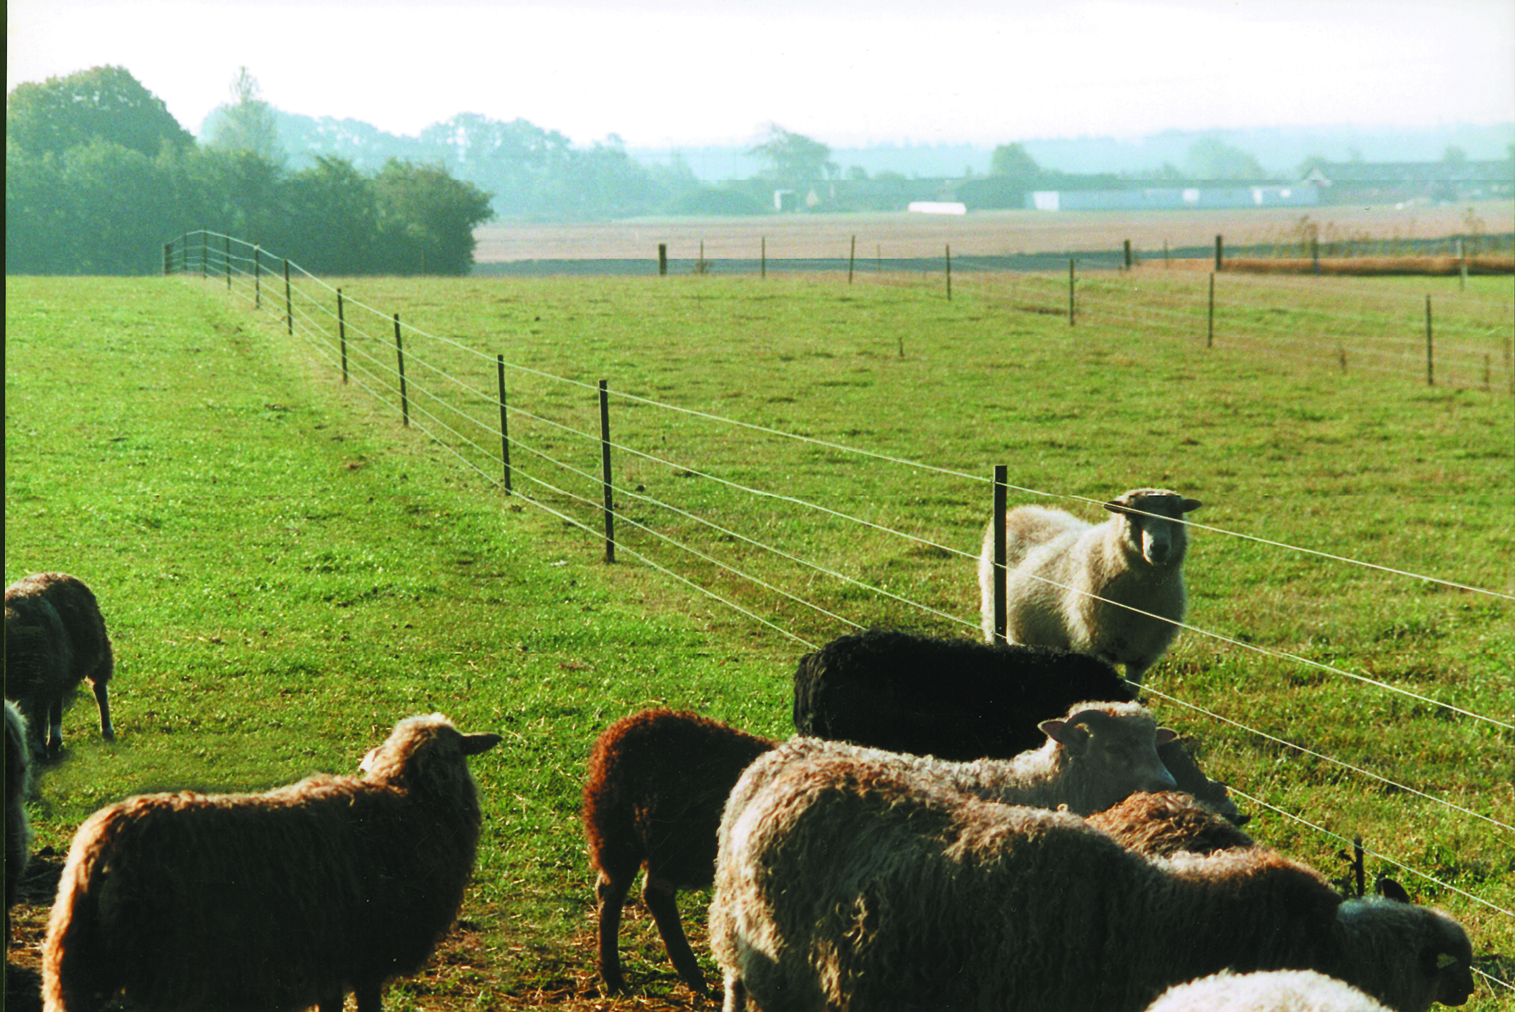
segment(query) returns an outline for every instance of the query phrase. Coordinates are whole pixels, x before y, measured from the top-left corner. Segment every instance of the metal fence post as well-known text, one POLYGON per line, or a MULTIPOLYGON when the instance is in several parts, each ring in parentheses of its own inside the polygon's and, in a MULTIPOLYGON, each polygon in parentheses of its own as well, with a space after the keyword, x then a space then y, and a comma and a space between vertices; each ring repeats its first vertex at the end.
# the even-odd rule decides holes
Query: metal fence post
POLYGON ((292 296, 289 262, 287 258, 283 258, 283 268, 285 291, 287 333, 293 336, 292 296))
POLYGON ((346 339, 345 334, 345 323, 344 300, 342 291, 339 287, 336 292, 337 298, 337 314, 342 377, 344 385, 349 382, 349 371, 346 339))
POLYGON ((393 317, 394 334, 398 366, 399 387, 402 411, 402 425, 409 427, 409 417, 408 396, 406 383, 400 319, 399 314, 395 313, 393 317))
POLYGON ((503 354, 497 356, 497 370, 502 457, 504 489, 507 495, 512 493, 512 476, 510 458, 510 446, 508 434, 508 426, 503 354))
POLYGON ((993 641, 1002 643, 1007 641, 1007 541, 1005 523, 1008 469, 1006 465, 996 465, 994 471, 992 530, 993 534, 992 586, 993 606, 993 641))
POLYGON ((611 453, 607 381, 602 379, 599 383, 599 397, 601 422, 602 475, 605 534, 605 562, 615 563, 614 508, 611 466, 611 453))

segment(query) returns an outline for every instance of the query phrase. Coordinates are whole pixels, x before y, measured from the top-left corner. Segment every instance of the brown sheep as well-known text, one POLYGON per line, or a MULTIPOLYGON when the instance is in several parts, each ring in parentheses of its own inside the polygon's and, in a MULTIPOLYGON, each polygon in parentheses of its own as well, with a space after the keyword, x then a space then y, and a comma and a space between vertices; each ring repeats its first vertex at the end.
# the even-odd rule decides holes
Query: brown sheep
POLYGON ((46 1012, 86 1012, 100 1008, 122 989, 135 1007, 151 1012, 196 1009, 287 1011, 319 1005, 321 1012, 341 1012, 345 990, 355 990, 359 1012, 379 1012, 384 981, 419 970, 456 915, 473 866, 482 815, 466 759, 498 744, 498 734, 463 735, 441 714, 404 719, 364 761, 365 777, 319 775, 263 794, 206 796, 189 792, 138 796, 101 809, 84 822, 73 839, 50 918, 43 956, 43 994, 46 1012))
POLYGON ((16 702, 28 723, 33 753, 39 758, 58 757, 62 748, 62 713, 81 681, 89 680, 97 703, 102 736, 109 742, 115 737, 110 715, 108 684, 115 668, 112 647, 94 594, 82 581, 66 573, 49 572, 28 576, 5 588, 5 697, 16 702))

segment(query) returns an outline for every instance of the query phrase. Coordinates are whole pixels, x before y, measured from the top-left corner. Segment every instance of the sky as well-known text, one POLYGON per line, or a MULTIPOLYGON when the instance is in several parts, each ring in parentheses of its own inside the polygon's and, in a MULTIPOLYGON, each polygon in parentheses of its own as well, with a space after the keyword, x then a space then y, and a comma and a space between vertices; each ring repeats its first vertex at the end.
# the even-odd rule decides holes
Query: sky
POLYGON ((363 120, 391 133, 410 134, 466 111, 505 121, 522 118, 585 145, 617 135, 633 149, 752 144, 776 125, 840 148, 886 143, 985 145, 1082 136, 1140 137, 1167 130, 1341 125, 1414 127, 1515 122, 1515 0, 913 0, 553 0, 549 3, 445 0, 415 4, 378 0, 9 0, 7 88, 104 64, 123 65, 195 133, 210 110, 230 99, 230 84, 244 65, 256 77, 264 100, 285 112, 363 120))

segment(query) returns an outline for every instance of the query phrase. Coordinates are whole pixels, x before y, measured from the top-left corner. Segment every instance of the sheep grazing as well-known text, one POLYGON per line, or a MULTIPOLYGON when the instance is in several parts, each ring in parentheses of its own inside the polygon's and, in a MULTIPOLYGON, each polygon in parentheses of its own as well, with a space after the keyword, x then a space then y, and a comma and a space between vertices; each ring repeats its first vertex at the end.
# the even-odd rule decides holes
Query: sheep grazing
POLYGON ((30 768, 25 719, 14 705, 8 700, 5 704, 4 802, 5 812, 4 894, 6 914, 6 940, 8 948, 11 935, 10 911, 17 899, 19 886, 29 857, 30 831, 24 808, 24 802, 29 788, 30 768))
POLYGON ((1280 970, 1246 974, 1223 972, 1171 988, 1149 1007, 1145 1012, 1389 1012, 1388 1008, 1347 984, 1311 970, 1280 970))
POLYGON ((912 765, 840 752, 785 757, 784 746, 750 765, 731 795, 720 828, 716 889, 709 916, 710 942, 725 979, 727 1012, 747 1008, 749 998, 766 1012, 831 1008, 1062 1010, 1066 1012, 1138 1012, 1169 986, 1223 970, 1315 969, 1359 988, 1398 1012, 1424 1012, 1433 1000, 1460 1005, 1471 991, 1471 945, 1462 927, 1441 912, 1377 899, 1344 901, 1320 875, 1263 847, 1157 858, 1136 854, 1071 814, 996 803, 941 783, 931 772, 912 765))
POLYGON ((645 868, 642 896, 680 978, 697 993, 708 996, 708 987, 682 928, 676 903, 677 890, 708 887, 714 880, 717 832, 725 799, 747 765, 776 744, 693 713, 651 708, 615 722, 602 732, 592 748, 583 794, 583 818, 591 863, 598 873, 596 889, 600 976, 609 992, 625 991, 617 943, 622 906, 638 871, 645 868))
MULTIPOLYGON (((1187 529, 1181 517, 1202 503, 1166 489, 1135 489, 1104 504, 1115 516, 1096 526, 1063 511, 1028 505, 1011 510, 1005 515, 1007 639, 1012 642, 1060 647, 1088 653, 1125 666, 1126 678, 1139 683, 1144 673, 1163 656, 1175 637, 1187 607, 1182 567, 1187 545, 1187 529)), ((986 640, 994 640, 994 529, 991 521, 979 562, 982 623, 986 640)))
POLYGON ((113 650, 94 594, 82 581, 68 574, 51 572, 28 576, 5 588, 5 620, 6 698, 16 702, 27 719, 34 754, 39 758, 58 757, 62 748, 62 712, 82 680, 91 682, 99 712, 101 735, 108 741, 114 740, 107 687, 114 670, 113 650))
POLYGON ((141 1010, 296 1010, 318 1004, 321 1012, 340 1012, 346 989, 355 990, 359 1012, 379 1012, 384 981, 419 970, 457 913, 474 861, 482 814, 466 759, 498 744, 498 734, 463 735, 440 713, 404 719, 366 761, 367 777, 318 775, 263 794, 208 796, 191 793, 143 795, 101 809, 83 823, 73 840, 50 917, 43 955, 43 998, 47 1012, 98 1010, 120 990, 141 1010))
MULTIPOLYGON (((793 723, 799 734, 845 741, 885 750, 950 759, 1009 758, 1043 743, 1039 722, 1082 700, 1133 701, 1138 690, 1104 660, 1054 647, 978 643, 958 638, 934 638, 901 631, 874 629, 841 636, 801 658, 794 675, 793 723)), ((1223 784, 1206 778, 1180 741, 1160 743, 1159 754, 1181 789, 1238 824, 1245 821, 1223 784)))
POLYGON ((1146 855, 1162 857, 1181 852, 1206 854, 1221 850, 1256 846, 1253 839, 1226 819, 1199 804, 1190 795, 1174 792, 1147 793, 1138 791, 1110 808, 1085 816, 1087 824, 1107 833, 1127 848, 1146 855))

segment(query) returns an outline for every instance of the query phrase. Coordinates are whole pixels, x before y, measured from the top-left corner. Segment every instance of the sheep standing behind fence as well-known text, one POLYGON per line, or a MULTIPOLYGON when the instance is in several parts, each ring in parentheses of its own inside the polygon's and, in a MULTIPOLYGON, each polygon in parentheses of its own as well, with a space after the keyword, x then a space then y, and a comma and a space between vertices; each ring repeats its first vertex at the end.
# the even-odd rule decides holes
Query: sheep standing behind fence
POLYGON ((501 741, 493 734, 463 735, 441 714, 405 719, 364 761, 367 777, 319 775, 264 794, 208 796, 190 793, 143 795, 103 808, 87 819, 74 836, 50 918, 43 957, 43 994, 47 1012, 97 1010, 120 989, 140 1009, 302 1009, 318 1003, 322 1012, 340 1012, 346 989, 355 990, 359 1012, 379 1012, 384 981, 419 970, 457 913, 474 861, 482 813, 466 760, 501 741))
POLYGON ((1063 1012, 1138 1012, 1169 986, 1223 970, 1315 969, 1356 986, 1398 1012, 1424 1012, 1433 1001, 1461 1005, 1471 992, 1471 945, 1462 927, 1441 912, 1378 899, 1344 901, 1316 872, 1260 847, 1152 859, 1135 853, 1070 814, 995 803, 943 784, 927 770, 865 756, 828 752, 796 759, 780 749, 752 763, 731 795, 720 829, 716 893, 708 916, 711 945, 726 982, 726 1012, 745 1009, 750 998, 766 1012, 839 1008, 1059 1010, 1063 1012))
MULTIPOLYGON (((1005 516, 1006 550, 1006 636, 1011 642, 1068 648, 1125 665, 1126 677, 1135 682, 1167 652, 1185 615, 1186 597, 1182 568, 1187 546, 1187 529, 1181 518, 1203 504, 1169 490, 1147 488, 1128 491, 1103 505, 1116 515, 1095 526, 1064 511, 1029 505, 1011 510, 1005 516)), ((994 529, 991 521, 978 562, 982 623, 986 639, 994 640, 994 529)))
POLYGON ((62 748, 62 712, 83 680, 90 681, 97 704, 102 737, 114 741, 114 731, 110 716, 108 684, 114 671, 113 650, 94 594, 81 580, 65 573, 49 572, 28 576, 5 588, 5 615, 6 699, 14 700, 27 720, 33 753, 40 758, 58 756, 62 748))

